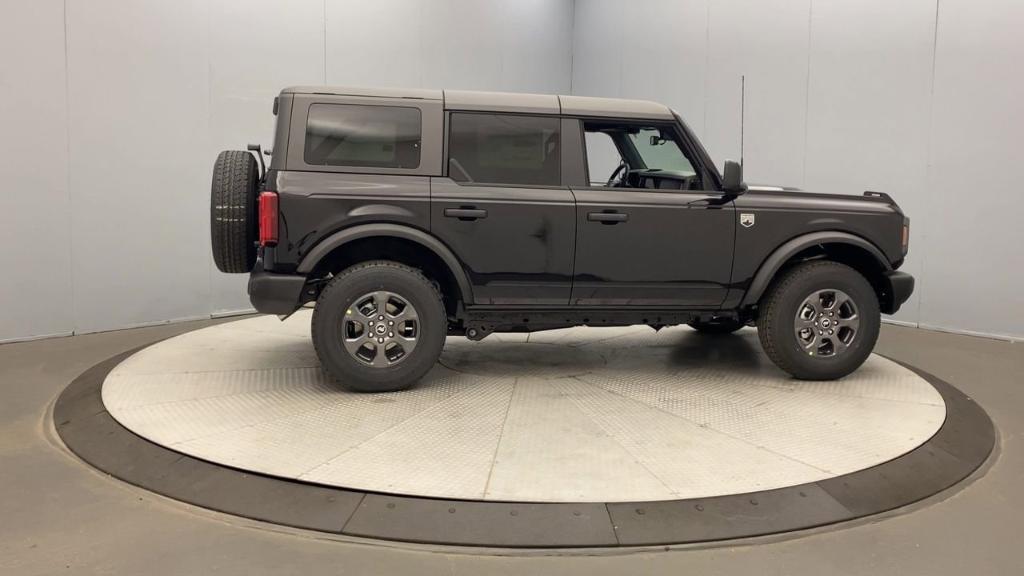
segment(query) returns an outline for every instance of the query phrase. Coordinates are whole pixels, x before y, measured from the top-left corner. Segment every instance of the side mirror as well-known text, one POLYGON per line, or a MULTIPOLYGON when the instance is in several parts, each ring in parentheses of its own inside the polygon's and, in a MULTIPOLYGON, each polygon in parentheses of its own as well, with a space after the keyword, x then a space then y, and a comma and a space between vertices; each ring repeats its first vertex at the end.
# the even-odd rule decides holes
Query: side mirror
POLYGON ((743 194, 747 189, 747 185, 743 182, 742 165, 735 161, 731 160, 725 160, 724 165, 723 180, 722 184, 723 190, 726 194, 735 195, 743 194))

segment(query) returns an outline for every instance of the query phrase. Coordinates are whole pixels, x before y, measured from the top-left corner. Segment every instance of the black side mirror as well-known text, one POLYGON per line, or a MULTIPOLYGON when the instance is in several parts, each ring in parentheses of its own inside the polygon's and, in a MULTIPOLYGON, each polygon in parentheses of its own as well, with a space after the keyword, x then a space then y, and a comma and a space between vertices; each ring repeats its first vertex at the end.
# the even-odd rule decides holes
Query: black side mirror
POLYGON ((743 194, 747 189, 747 185, 743 182, 742 165, 736 161, 730 160, 725 160, 724 165, 723 180, 722 184, 723 190, 726 194, 735 195, 743 194))

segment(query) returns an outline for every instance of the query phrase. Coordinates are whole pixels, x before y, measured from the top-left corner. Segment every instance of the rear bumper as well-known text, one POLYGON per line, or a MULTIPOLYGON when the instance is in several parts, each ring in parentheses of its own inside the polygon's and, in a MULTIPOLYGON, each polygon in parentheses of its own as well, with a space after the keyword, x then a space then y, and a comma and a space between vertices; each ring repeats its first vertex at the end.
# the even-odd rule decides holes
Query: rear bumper
POLYGON ((899 310, 900 306, 907 301, 913 292, 915 284, 915 278, 907 273, 896 271, 888 271, 883 275, 882 282, 882 296, 880 300, 881 312, 888 314, 892 314, 899 310))
POLYGON ((307 279, 304 275, 290 274, 278 274, 264 271, 262 260, 258 260, 250 275, 248 286, 248 291, 251 303, 256 310, 262 313, 280 315, 287 315, 292 313, 301 306, 300 298, 307 279))

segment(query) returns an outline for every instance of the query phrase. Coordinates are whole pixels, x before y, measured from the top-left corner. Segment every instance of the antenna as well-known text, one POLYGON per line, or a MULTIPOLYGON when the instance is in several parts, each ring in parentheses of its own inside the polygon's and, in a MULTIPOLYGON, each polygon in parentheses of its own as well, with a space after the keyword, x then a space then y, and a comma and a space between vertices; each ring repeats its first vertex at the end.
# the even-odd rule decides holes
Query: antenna
POLYGON ((740 152, 740 166, 743 167, 744 155, 744 139, 745 93, 745 75, 741 75, 741 112, 740 152))

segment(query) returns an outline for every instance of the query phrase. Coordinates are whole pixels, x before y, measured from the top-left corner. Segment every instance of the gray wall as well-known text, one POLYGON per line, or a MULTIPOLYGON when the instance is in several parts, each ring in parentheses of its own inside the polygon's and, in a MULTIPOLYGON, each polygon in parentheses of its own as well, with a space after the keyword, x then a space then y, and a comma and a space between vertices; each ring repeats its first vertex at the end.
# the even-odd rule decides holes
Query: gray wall
POLYGON ((746 166, 749 180, 841 192, 884 190, 893 193, 914 219, 909 270, 920 278, 917 294, 897 318, 924 326, 1024 337, 1024 298, 1020 290, 1021 203, 1015 177, 1022 160, 1024 81, 1016 71, 1021 56, 1024 3, 1012 0, 840 0, 644 0, 570 0, 291 0, 196 0, 168 2, 117 0, 6 2, 0 24, 0 167, 5 185, 0 235, 6 261, 0 284, 0 341, 134 326, 246 309, 245 277, 217 273, 209 256, 207 204, 210 166, 218 150, 271 140, 270 100, 283 85, 320 83, 554 92, 653 98, 680 109, 719 160, 738 156, 739 75, 747 75, 746 166))
POLYGON ((657 99, 678 109, 702 138, 716 162, 739 157, 740 75, 746 75, 745 170, 749 182, 795 185, 809 190, 859 194, 866 189, 891 192, 912 218, 911 253, 904 268, 918 278, 918 289, 895 319, 925 327, 1024 338, 1024 300, 1021 247, 1024 243, 1024 210, 1018 172, 1024 161, 1020 136, 1024 130, 1024 79, 1018 71, 1024 51, 1024 4, 1018 0, 771 0, 648 0, 644 2, 578 0, 575 12, 573 93, 657 99), (623 25, 635 17, 644 25, 623 25))
POLYGON ((0 211, 0 236, 6 259, 0 287, 0 341, 129 327, 248 309, 244 275, 223 275, 214 268, 209 252, 208 203, 210 170, 217 151, 256 142, 271 143, 271 100, 282 87, 295 84, 390 85, 551 92, 569 92, 572 26, 572 0, 399 0, 367 2, 356 0, 181 0, 173 2, 110 0, 39 0, 32 2, 5 2, 0 24, 0 106, 4 128, 0 140, 0 172, 5 176, 4 209, 0 211))

